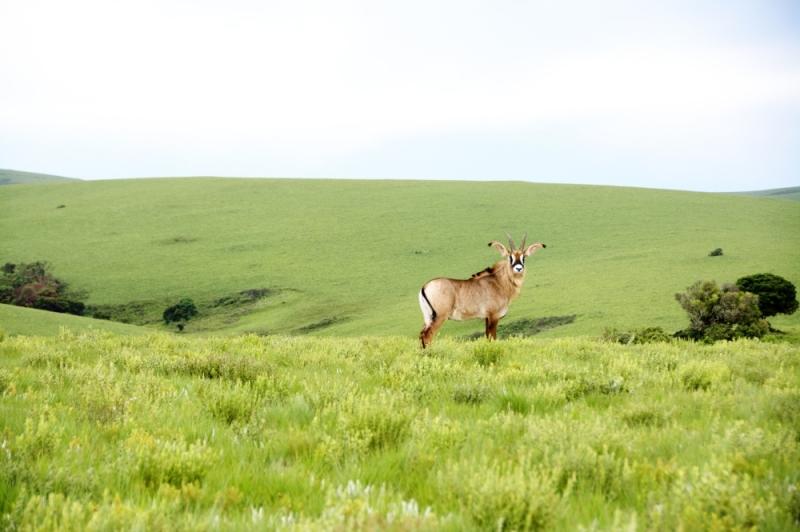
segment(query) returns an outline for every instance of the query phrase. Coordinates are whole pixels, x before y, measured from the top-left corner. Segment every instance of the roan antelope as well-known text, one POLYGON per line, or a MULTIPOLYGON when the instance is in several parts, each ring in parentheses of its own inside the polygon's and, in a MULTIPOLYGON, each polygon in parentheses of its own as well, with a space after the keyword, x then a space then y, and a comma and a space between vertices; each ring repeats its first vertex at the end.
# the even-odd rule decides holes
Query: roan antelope
POLYGON ((545 248, 545 244, 538 242, 525 247, 526 234, 520 248, 516 248, 509 234, 509 248, 498 241, 492 241, 488 245, 496 248, 504 258, 492 266, 472 275, 470 279, 437 278, 425 283, 419 293, 419 303, 423 315, 425 326, 419 334, 423 349, 430 345, 436 332, 448 319, 461 320, 484 318, 486 326, 486 338, 496 339, 498 321, 506 315, 510 302, 518 296, 525 278, 525 260, 538 249, 545 248))

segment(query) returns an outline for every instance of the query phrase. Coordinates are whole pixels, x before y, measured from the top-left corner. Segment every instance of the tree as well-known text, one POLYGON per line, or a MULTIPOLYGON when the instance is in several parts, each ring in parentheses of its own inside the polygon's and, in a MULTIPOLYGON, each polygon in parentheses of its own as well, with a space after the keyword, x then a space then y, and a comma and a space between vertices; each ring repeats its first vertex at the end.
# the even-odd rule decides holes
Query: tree
POLYGON ((758 295, 759 308, 763 317, 773 316, 779 313, 786 314, 793 314, 798 308, 798 302, 796 298, 796 288, 791 282, 779 276, 768 273, 759 273, 737 279, 736 284, 741 290, 758 295))
POLYGON ((758 305, 758 296, 752 293, 741 291, 736 285, 726 284, 720 288, 715 281, 699 281, 688 288, 686 292, 676 294, 676 299, 688 314, 690 321, 689 328, 678 333, 679 336, 712 342, 718 340, 730 340, 741 337, 761 337, 769 331, 768 323, 762 318, 758 305))
POLYGON ((177 303, 167 308, 163 313, 163 318, 166 323, 186 321, 190 320, 193 317, 199 313, 192 299, 188 298, 183 298, 177 303))

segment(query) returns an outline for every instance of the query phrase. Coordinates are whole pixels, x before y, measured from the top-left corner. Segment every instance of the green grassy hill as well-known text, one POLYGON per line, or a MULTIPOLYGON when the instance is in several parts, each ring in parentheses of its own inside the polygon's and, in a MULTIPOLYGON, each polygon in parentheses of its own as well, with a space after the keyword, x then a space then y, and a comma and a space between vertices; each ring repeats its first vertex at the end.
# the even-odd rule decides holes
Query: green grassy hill
POLYGON ((21 184, 53 183, 58 182, 69 182, 76 181, 75 179, 59 176, 4 169, 0 169, 0 185, 21 184))
POLYGON ((0 330, 9 335, 53 335, 58 334, 61 328, 65 327, 74 332, 107 331, 125 335, 144 334, 147 330, 137 326, 109 321, 56 313, 35 309, 0 304, 0 330))
MULTIPOLYGON (((90 302, 121 319, 158 326, 163 309, 181 297, 192 297, 204 316, 188 325, 187 332, 263 333, 416 336, 422 323, 416 296, 422 283, 437 275, 464 278, 496 261, 497 253, 485 245, 508 230, 518 238, 524 232, 549 245, 530 260, 527 283, 503 323, 549 317, 575 317, 573 322, 542 332, 546 336, 597 335, 606 327, 660 326, 674 331, 688 322, 673 296, 698 279, 729 281, 756 272, 774 272, 800 286, 800 204, 753 197, 627 188, 514 183, 238 179, 197 178, 99 181, 0 187, 0 262, 51 261, 56 275, 89 293, 90 302), (724 248, 723 257, 707 256, 716 247, 724 248)), ((482 322, 447 323, 442 333, 460 336, 481 330, 482 322)), ((798 315, 774 320, 778 327, 796 328, 800 320, 798 315)))

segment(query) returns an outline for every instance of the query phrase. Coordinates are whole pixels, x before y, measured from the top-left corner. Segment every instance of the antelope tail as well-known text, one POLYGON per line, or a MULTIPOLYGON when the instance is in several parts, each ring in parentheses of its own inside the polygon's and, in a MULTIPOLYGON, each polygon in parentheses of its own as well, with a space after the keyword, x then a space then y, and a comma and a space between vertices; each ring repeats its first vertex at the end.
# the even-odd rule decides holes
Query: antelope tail
POLYGON ((430 321, 432 322, 436 320, 437 314, 437 313, 435 309, 430 302, 426 294, 425 293, 424 286, 423 286, 420 292, 421 299, 425 302, 430 309, 431 313, 430 321))

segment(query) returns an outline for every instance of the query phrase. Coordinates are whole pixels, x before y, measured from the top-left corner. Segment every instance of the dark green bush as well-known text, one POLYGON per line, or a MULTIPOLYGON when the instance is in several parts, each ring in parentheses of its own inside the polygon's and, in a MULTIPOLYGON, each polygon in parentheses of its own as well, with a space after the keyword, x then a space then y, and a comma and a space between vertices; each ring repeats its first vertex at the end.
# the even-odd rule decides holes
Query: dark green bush
POLYGON ((688 329, 675 333, 677 337, 713 342, 719 340, 730 340, 743 337, 761 337, 769 331, 768 323, 762 319, 758 304, 758 296, 741 290, 735 285, 727 284, 720 287, 713 281, 699 281, 688 288, 686 292, 676 294, 676 299, 690 317, 690 325, 688 329))
POLYGON ((716 248, 709 253, 709 256, 721 256, 723 255, 723 251, 722 248, 716 248))
POLYGON ((762 316, 766 318, 780 313, 785 314, 792 314, 797 310, 799 304, 796 298, 796 288, 791 282, 779 276, 768 273, 761 273, 739 278, 735 284, 743 291, 758 295, 758 305, 762 316))
POLYGON ((164 322, 167 323, 187 321, 198 314, 198 311, 192 299, 188 298, 183 298, 177 303, 164 310, 163 315, 164 322))
POLYGON ((53 312, 66 313, 78 315, 83 315, 85 310, 85 304, 79 301, 54 297, 40 297, 31 305, 32 307, 43 310, 47 310, 53 312))
POLYGON ((87 311, 94 319, 111 320, 112 317, 111 314, 104 310, 101 310, 93 306, 88 306, 87 311))

